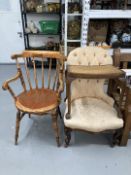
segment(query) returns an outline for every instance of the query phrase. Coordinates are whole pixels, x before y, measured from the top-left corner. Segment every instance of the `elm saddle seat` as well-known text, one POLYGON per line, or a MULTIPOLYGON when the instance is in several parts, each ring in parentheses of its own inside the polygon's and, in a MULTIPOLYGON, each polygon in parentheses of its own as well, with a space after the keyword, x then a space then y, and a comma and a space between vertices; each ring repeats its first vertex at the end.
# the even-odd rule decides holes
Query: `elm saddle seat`
POLYGON ((52 90, 48 89, 34 89, 26 92, 24 92, 17 96, 15 104, 16 104, 17 109, 18 109, 25 112, 32 113, 42 113, 53 109, 57 107, 58 105, 58 97, 56 92, 52 90))
POLYGON ((64 115, 65 137, 65 144, 66 148, 69 144, 71 139, 71 130, 80 130, 90 132, 88 133, 110 132, 114 133, 112 139, 112 145, 118 143, 123 146, 127 144, 128 137, 124 136, 129 134, 129 130, 127 131, 125 127, 126 125, 126 119, 127 115, 121 113, 121 109, 119 107, 115 102, 117 102, 104 90, 105 82, 108 90, 110 86, 110 79, 113 79, 114 81, 120 77, 124 77, 124 72, 117 68, 113 66, 113 59, 109 54, 107 50, 97 47, 86 47, 84 48, 77 48, 70 52, 67 59, 66 87, 66 97, 67 97, 65 114, 64 115))
POLYGON ((20 54, 16 54, 11 57, 16 61, 17 73, 14 77, 4 82, 3 87, 4 90, 8 90, 14 99, 15 104, 17 109, 16 122, 15 143, 16 144, 18 143, 18 139, 20 126, 20 122, 24 115, 28 113, 29 117, 33 114, 38 115, 38 116, 46 114, 50 114, 52 118, 52 123, 55 134, 57 145, 60 146, 60 137, 58 124, 57 119, 59 114, 62 119, 61 114, 59 106, 61 101, 61 93, 63 92, 64 88, 63 76, 64 74, 64 63, 65 59, 59 52, 51 51, 30 51, 26 50, 20 54), (21 83, 23 90, 19 95, 16 95, 10 85, 15 80, 19 79, 21 83), (29 57, 33 64, 33 69, 29 69, 27 65, 28 59, 29 57), (41 70, 39 67, 39 77, 38 75, 38 71, 36 66, 36 62, 37 60, 41 61, 41 70), (49 68, 45 70, 44 63, 45 65, 45 59, 47 59, 48 57, 49 63, 49 68), (56 68, 52 70, 52 63, 55 58, 56 64, 56 68), (20 62, 22 60, 24 61, 24 65, 21 65, 20 62), (47 75, 46 77, 46 73, 47 71, 47 75))

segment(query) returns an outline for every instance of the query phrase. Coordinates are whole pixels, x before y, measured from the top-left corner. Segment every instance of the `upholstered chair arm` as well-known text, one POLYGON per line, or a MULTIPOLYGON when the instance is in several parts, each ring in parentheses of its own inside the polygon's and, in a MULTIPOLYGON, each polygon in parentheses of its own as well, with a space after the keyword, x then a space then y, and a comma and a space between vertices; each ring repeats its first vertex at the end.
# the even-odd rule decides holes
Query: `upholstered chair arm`
POLYGON ((8 90, 14 99, 16 99, 15 93, 14 93, 12 89, 9 85, 11 82, 16 81, 19 77, 20 79, 21 73, 18 71, 16 75, 10 79, 4 82, 2 86, 3 90, 8 90))

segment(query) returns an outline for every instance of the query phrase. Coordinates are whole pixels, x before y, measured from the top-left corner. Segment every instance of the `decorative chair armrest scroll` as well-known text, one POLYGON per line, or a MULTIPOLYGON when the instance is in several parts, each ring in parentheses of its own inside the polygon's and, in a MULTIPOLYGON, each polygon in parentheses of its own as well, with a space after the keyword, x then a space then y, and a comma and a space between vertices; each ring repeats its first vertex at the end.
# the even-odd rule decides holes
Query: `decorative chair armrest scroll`
POLYGON ((9 83, 10 83, 17 80, 19 77, 20 79, 21 73, 22 72, 17 72, 17 74, 15 76, 8 80, 4 82, 2 86, 3 90, 9 90, 9 91, 14 99, 16 100, 16 98, 15 94, 9 85, 9 83))

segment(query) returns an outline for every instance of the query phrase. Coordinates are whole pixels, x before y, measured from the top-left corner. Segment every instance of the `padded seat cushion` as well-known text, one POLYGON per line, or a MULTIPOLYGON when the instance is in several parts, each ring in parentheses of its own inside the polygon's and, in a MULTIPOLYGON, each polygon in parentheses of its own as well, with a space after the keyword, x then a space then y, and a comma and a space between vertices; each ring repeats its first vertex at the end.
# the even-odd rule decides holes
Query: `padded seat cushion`
POLYGON ((52 110, 53 109, 57 107, 58 106, 58 102, 57 98, 58 100, 57 93, 55 91, 48 89, 35 89, 25 92, 21 93, 18 97, 17 95, 16 106, 17 108, 22 111, 32 113, 41 113, 52 110))
MULTIPOLYGON (((100 99, 96 98, 84 97, 85 98, 80 98, 76 100, 73 101, 71 105, 71 118, 67 120, 64 115, 64 120, 65 126, 70 128, 75 129, 85 130, 91 132, 101 132, 106 130, 110 130, 122 128, 123 126, 123 119, 119 118, 117 114, 117 111, 107 103, 100 99)), ((65 113, 66 116, 67 111, 67 107, 65 113)))

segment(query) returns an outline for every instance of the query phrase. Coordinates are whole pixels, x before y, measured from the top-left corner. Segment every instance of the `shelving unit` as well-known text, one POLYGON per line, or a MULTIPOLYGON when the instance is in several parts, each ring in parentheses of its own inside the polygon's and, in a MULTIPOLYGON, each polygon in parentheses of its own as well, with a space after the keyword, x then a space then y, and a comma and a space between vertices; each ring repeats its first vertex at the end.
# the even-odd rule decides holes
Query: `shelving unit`
MULTIPOLYGON (((32 49, 39 50, 45 50, 47 49, 43 46, 42 48, 42 46, 37 48, 38 47, 32 47, 30 44, 31 37, 35 37, 40 37, 44 39, 44 37, 54 38, 55 37, 59 38, 59 42, 61 38, 61 28, 59 32, 60 33, 54 34, 45 34, 40 31, 37 33, 28 33, 25 31, 25 27, 26 29, 28 24, 29 19, 33 18, 37 18, 36 17, 41 19, 41 18, 46 16, 46 18, 49 17, 50 19, 55 16, 58 18, 59 18, 60 24, 61 27, 61 12, 49 12, 43 11, 45 12, 39 12, 41 13, 34 11, 26 11, 25 6, 25 0, 20 0, 21 16, 22 17, 23 31, 24 38, 25 50, 31 50, 29 49, 34 50, 32 49)), ((61 4, 61 0, 59 0, 60 5, 61 4)), ((48 65, 48 60, 47 62, 47 67, 48 65)), ((38 38, 37 42, 40 39, 38 38)))
MULTIPOLYGON (((78 42, 80 42, 81 47, 83 47, 87 46, 88 33, 89 25, 89 20, 92 19, 131 19, 131 10, 122 10, 124 9, 117 10, 113 10, 109 9, 105 10, 99 10, 91 9, 90 4, 90 0, 83 0, 82 3, 83 1, 82 8, 83 6, 82 13, 80 14, 69 14, 68 11, 68 0, 65 0, 65 15, 64 13, 65 19, 65 31, 63 35, 65 36, 63 38, 64 42, 64 53, 66 57, 68 53, 67 50, 69 41, 71 43, 78 42), (79 40, 68 40, 67 36, 68 32, 68 17, 70 17, 71 16, 82 16, 81 34, 81 39, 79 40)), ((121 48, 122 52, 131 52, 131 49, 129 48, 121 48)), ((114 53, 113 52, 113 49, 109 49, 110 54, 114 53)))
MULTIPOLYGON (((81 46, 81 39, 78 38, 79 39, 68 39, 68 22, 70 17, 81 17, 82 19, 82 14, 84 13, 68 13, 68 5, 69 1, 67 0, 64 1, 65 6, 65 10, 64 8, 65 13, 62 14, 62 18, 65 18, 63 19, 64 23, 63 21, 64 27, 63 35, 62 39, 64 43, 64 55, 67 56, 68 52, 67 54, 68 50, 67 52, 68 47, 68 43, 80 43, 81 46)), ((81 38, 81 36, 79 37, 81 38)))
POLYGON ((104 19, 108 19, 106 18, 111 19, 115 19, 113 18, 117 19, 119 18, 123 19, 127 18, 131 18, 131 10, 91 10, 93 9, 89 10, 88 15, 89 13, 89 18, 92 19, 102 19, 100 18, 104 19))

